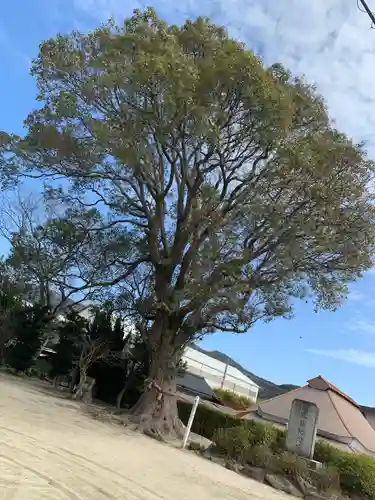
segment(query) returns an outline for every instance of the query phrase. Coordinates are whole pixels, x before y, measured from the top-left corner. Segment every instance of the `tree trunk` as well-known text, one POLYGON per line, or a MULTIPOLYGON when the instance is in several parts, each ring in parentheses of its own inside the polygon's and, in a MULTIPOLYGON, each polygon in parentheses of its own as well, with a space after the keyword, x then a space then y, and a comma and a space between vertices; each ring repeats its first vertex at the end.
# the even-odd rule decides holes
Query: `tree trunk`
POLYGON ((81 372, 81 377, 75 393, 73 396, 73 399, 81 400, 85 403, 92 403, 93 395, 93 391, 96 381, 92 378, 87 376, 85 371, 83 375, 81 372))
POLYGON ((184 427, 178 416, 177 404, 176 383, 177 366, 178 360, 175 347, 170 345, 170 343, 164 339, 163 345, 153 352, 150 362, 150 368, 149 377, 146 383, 145 391, 131 410, 131 418, 144 433, 160 438, 166 435, 182 437, 184 429, 184 427))
POLYGON ((78 379, 79 371, 78 367, 76 367, 71 370, 71 371, 69 384, 68 389, 70 393, 74 393, 76 385, 77 379, 78 379))
POLYGON ((2 366, 5 362, 5 349, 6 351, 4 344, 3 346, 0 340, 0 366, 2 366))
POLYGON ((80 370, 80 377, 79 381, 78 386, 77 386, 73 396, 73 399, 82 399, 83 397, 84 389, 86 381, 87 376, 86 373, 86 369, 82 368, 80 370))
POLYGON ((124 383, 123 387, 117 396, 116 401, 116 409, 119 411, 121 411, 121 406, 122 400, 129 387, 131 382, 132 382, 132 373, 124 383))

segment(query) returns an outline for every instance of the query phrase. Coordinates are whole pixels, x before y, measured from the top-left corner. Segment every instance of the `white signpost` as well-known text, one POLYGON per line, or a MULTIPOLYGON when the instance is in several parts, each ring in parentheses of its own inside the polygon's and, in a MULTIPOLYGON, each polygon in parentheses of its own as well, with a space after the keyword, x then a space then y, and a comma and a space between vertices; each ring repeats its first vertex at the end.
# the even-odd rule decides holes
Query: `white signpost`
POLYGON ((297 454, 308 459, 313 459, 319 413, 319 409, 316 404, 306 401, 298 399, 293 400, 289 418, 286 445, 287 450, 297 454))
POLYGON ((182 449, 185 449, 187 444, 191 429, 194 420, 195 414, 201 397, 197 396, 194 401, 191 411, 187 426, 186 427, 185 432, 182 443, 182 449))

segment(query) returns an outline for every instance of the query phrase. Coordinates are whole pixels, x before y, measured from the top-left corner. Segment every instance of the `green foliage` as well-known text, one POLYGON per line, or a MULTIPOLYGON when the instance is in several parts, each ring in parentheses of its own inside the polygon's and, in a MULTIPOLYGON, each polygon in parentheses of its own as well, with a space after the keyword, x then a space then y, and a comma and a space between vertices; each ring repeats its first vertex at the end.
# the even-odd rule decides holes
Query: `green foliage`
MULTIPOLYGON (((284 451, 286 432, 271 425, 256 421, 239 419, 226 413, 214 410, 202 404, 198 406, 193 424, 192 431, 214 441, 217 452, 230 458, 292 477, 300 476, 306 478, 314 484, 319 491, 337 491, 341 488, 345 492, 362 496, 375 500, 375 460, 367 456, 342 451, 321 440, 316 441, 314 459, 327 466, 314 472, 307 471, 306 462, 297 456, 284 451)), ((179 400, 178 405, 180 419, 186 424, 191 410, 191 404, 179 400)))
POLYGON ((27 306, 20 308, 17 314, 17 319, 15 323, 15 345, 10 348, 7 354, 7 364, 17 371, 24 372, 31 367, 40 348, 43 338, 44 331, 51 319, 47 308, 39 305, 36 305, 31 307, 27 306))
POLYGON ((340 475, 340 483, 343 490, 349 493, 355 493, 363 495, 373 499, 375 498, 375 460, 372 458, 367 456, 348 453, 342 453, 334 464, 340 475))
POLYGON ((5 176, 34 171, 43 176, 57 175, 66 181, 60 189, 46 193, 67 207, 65 219, 51 221, 47 229, 48 239, 70 251, 64 244, 80 241, 79 251, 68 262, 71 268, 82 262, 83 280, 91 290, 126 282, 138 272, 154 286, 158 274, 158 286, 138 310, 144 318, 155 319, 155 307, 159 316, 173 314, 173 332, 163 331, 181 344, 185 338, 216 329, 245 332, 256 320, 291 315, 291 297, 316 297, 316 306, 331 309, 341 304, 349 283, 370 267, 374 247, 373 208, 367 186, 373 167, 362 148, 337 131, 329 120, 323 100, 313 87, 278 64, 267 68, 255 54, 205 17, 186 21, 183 26, 167 25, 152 9, 138 10, 120 26, 109 23, 86 35, 77 32, 45 41, 32 67, 42 104, 26 118, 27 133, 23 138, 3 133, 0 163, 5 176), (100 204, 107 206, 105 215, 94 208, 100 204))
POLYGON ((326 465, 326 466, 310 472, 312 482, 315 486, 319 492, 337 492, 341 491, 340 476, 339 472, 335 467, 330 465, 326 465))
POLYGON ((6 278, 8 277, 1 276, 0 287, 0 314, 3 314, 15 309, 15 307, 20 305, 20 295, 19 291, 15 285, 11 281, 6 278))
MULTIPOLYGON (((94 350, 98 346, 97 354, 93 356, 92 361, 87 370, 87 374, 96 379, 96 397, 109 404, 116 404, 116 397, 121 390, 129 370, 129 360, 122 355, 122 350, 129 339, 124 340, 124 328, 123 323, 119 317, 113 323, 113 316, 110 310, 106 310, 98 311, 97 310, 93 321, 88 330, 91 346, 94 350)), ((90 355, 90 349, 87 354, 90 355)))
MULTIPOLYGON (((133 16, 118 26, 111 22, 86 35, 78 32, 44 41, 32 67, 41 104, 25 119, 25 137, 1 133, 0 166, 3 176, 38 175, 39 179, 61 178, 61 188, 47 190, 46 197, 67 210, 64 215, 40 228, 49 255, 59 255, 57 268, 50 268, 51 284, 65 284, 69 291, 77 291, 77 280, 64 280, 63 276, 75 276, 79 268, 78 282, 95 297, 114 294, 142 327, 153 367, 149 372, 160 373, 160 381, 177 371, 176 354, 188 342, 211 331, 246 332, 256 321, 291 316, 294 298, 314 299, 316 308, 335 309, 343 302, 350 283, 371 267, 375 243, 374 204, 369 190, 374 168, 362 147, 337 131, 329 119, 323 99, 314 88, 278 64, 266 68, 260 58, 205 17, 186 21, 182 26, 170 25, 159 18, 153 9, 135 10, 133 16)), ((22 258, 28 259, 27 247, 38 248, 24 239, 22 258)))
MULTIPOLYGON (((217 410, 212 409, 201 403, 197 409, 193 424, 192 431, 208 439, 213 440, 217 433, 220 432, 220 440, 229 441, 234 438, 235 433, 238 432, 242 439, 249 443, 253 446, 259 444, 268 446, 272 449, 282 449, 285 438, 285 431, 275 428, 274 426, 248 419, 240 419, 227 413, 217 410)), ((188 420, 192 406, 189 402, 178 401, 179 418, 186 424, 188 420)))
MULTIPOLYGON (((294 480, 301 477, 315 486, 319 492, 339 492, 341 487, 345 492, 360 493, 368 492, 368 476, 362 480, 358 479, 353 483, 352 478, 353 471, 343 464, 341 470, 338 465, 324 464, 328 465, 316 471, 309 470, 306 460, 297 455, 283 450, 275 446, 275 438, 265 424, 257 422, 254 427, 245 423, 239 426, 223 429, 217 429, 213 437, 216 452, 240 463, 264 468, 271 472, 289 477, 294 480), (352 484, 352 489, 348 489, 347 483, 352 484), (265 427, 266 431, 260 431, 261 427, 265 427), (361 486, 366 485, 366 490, 361 486)), ((356 473, 362 472, 357 468, 356 473)))
MULTIPOLYGON (((93 308, 94 316, 93 320, 85 325, 86 327, 81 336, 80 349, 80 353, 76 364, 79 371, 79 381, 76 387, 76 397, 83 397, 83 392, 84 382, 88 373, 109 372, 104 367, 103 371, 102 363, 120 367, 120 373, 124 373, 121 368, 123 364, 122 348, 124 347, 124 342, 123 338, 124 334, 121 323, 117 322, 113 326, 113 311, 106 302, 103 309, 97 308, 93 308)), ((103 383, 99 384, 102 395, 103 393, 103 383)))
MULTIPOLYGON (((209 427, 209 438, 215 442, 217 452, 240 462, 266 468, 273 472, 286 475, 293 478, 299 476, 309 480, 321 491, 336 491, 340 489, 347 493, 375 499, 375 460, 368 456, 342 451, 322 441, 317 441, 315 451, 314 459, 323 463, 326 467, 316 471, 311 471, 307 469, 306 461, 295 455, 282 450, 285 433, 266 424, 254 421, 236 421, 233 417, 226 418, 220 415, 215 422, 224 423, 227 427, 219 428, 213 433, 209 427), (232 427, 227 425, 232 423, 232 427)), ((211 414, 216 412, 209 410, 211 414)))
POLYGON ((286 451, 275 455, 269 461, 269 470, 275 473, 286 476, 294 480, 301 478, 314 486, 319 493, 328 494, 328 498, 330 494, 335 495, 341 491, 340 480, 340 475, 336 468, 329 466, 323 466, 322 468, 315 470, 309 470, 306 460, 305 460, 297 455, 286 451))
POLYGON ((244 458, 245 462, 255 467, 260 467, 271 471, 274 470, 275 465, 275 456, 270 448, 265 445, 258 444, 247 448, 244 458))
POLYGON ((112 329, 111 340, 111 347, 114 351, 119 350, 121 350, 124 346, 124 327, 121 318, 117 317, 114 324, 112 329))
MULTIPOLYGON (((209 408, 203 404, 200 404, 197 409, 195 417, 193 422, 192 429, 193 432, 202 436, 208 439, 211 439, 218 428, 224 428, 223 429, 241 425, 242 421, 240 419, 236 419, 224 412, 216 411, 209 408)), ((188 421, 192 406, 191 404, 183 401, 178 401, 178 413, 181 420, 186 425, 188 421)))
POLYGON ((216 446, 216 451, 220 454, 225 455, 229 458, 234 458, 241 462, 246 462, 246 455, 248 450, 251 446, 250 442, 252 441, 253 436, 248 426, 242 424, 242 425, 236 427, 221 429, 223 428, 219 428, 213 433, 212 439, 216 446))
POLYGON ((270 425, 251 420, 241 420, 241 424, 235 427, 219 428, 212 434, 212 439, 215 443, 219 452, 227 454, 231 458, 236 458, 242 461, 247 461, 247 455, 249 451, 256 446, 267 447, 272 453, 272 449, 277 449, 279 444, 278 441, 278 433, 276 429, 270 425))
POLYGON ((314 459, 321 463, 330 464, 334 464, 338 457, 341 452, 336 448, 331 445, 325 441, 320 439, 316 441, 314 453, 314 459))
POLYGON ((310 478, 310 473, 305 460, 297 455, 286 451, 283 452, 275 456, 275 459, 272 464, 274 471, 292 478, 294 479, 298 477, 306 478, 310 478))
MULTIPOLYGON (((44 198, 38 202, 23 199, 22 193, 18 193, 19 205, 10 218, 20 222, 10 230, 11 248, 6 260, 7 265, 12 269, 13 274, 17 280, 25 284, 31 293, 29 298, 32 302, 36 300, 41 304, 52 309, 57 305, 52 289, 60 289, 59 283, 66 281, 66 275, 76 262, 77 253, 81 250, 85 243, 78 225, 74 227, 72 222, 51 213, 51 207, 47 208, 44 198)), ((6 213, 1 216, 9 218, 8 211, 14 211, 9 207, 6 213)))
POLYGON ((0 343, 0 366, 4 361, 7 343, 15 337, 15 324, 19 309, 21 308, 20 292, 11 280, 6 276, 4 267, 0 264, 0 343))
POLYGON ((338 471, 340 479, 340 483, 342 490, 350 494, 355 494, 373 499, 375 499, 375 459, 365 455, 350 453, 339 450, 324 442, 318 441, 316 445, 314 458, 321 461, 326 464, 333 467, 338 471))
POLYGON ((109 341, 111 340, 113 335, 112 322, 112 316, 111 312, 106 310, 96 309, 94 317, 91 323, 88 324, 87 329, 87 333, 89 337, 93 340, 98 339, 105 339, 109 341))
MULTIPOLYGON (((149 367, 148 358, 148 352, 145 344, 138 333, 131 333, 123 340, 123 330, 119 329, 120 320, 116 320, 114 327, 114 339, 121 339, 121 344, 117 347, 125 348, 123 353, 114 360, 115 362, 109 363, 105 360, 101 360, 94 362, 88 370, 88 374, 96 379, 96 397, 110 404, 116 404, 116 398, 125 385, 126 391, 122 399, 122 404, 126 406, 130 406, 138 400, 144 388, 144 382, 148 374, 149 367)), ((115 347, 112 340, 111 342, 112 347, 115 347)))
POLYGON ((93 320, 86 325, 86 336, 92 342, 103 343, 110 353, 120 352, 123 348, 125 343, 124 340, 124 328, 121 319, 117 318, 113 322, 113 311, 108 306, 103 309, 97 308, 93 308, 94 316, 93 320))
POLYGON ((72 312, 66 315, 66 321, 61 322, 57 328, 59 339, 54 349, 55 353, 51 358, 51 366, 50 376, 54 377, 58 375, 67 375, 72 369, 76 361, 79 354, 82 341, 82 337, 85 330, 85 320, 75 312, 72 312))
POLYGON ((227 389, 218 388, 214 390, 216 396, 223 404, 223 405, 227 406, 236 410, 243 410, 249 408, 252 404, 251 400, 247 397, 236 393, 227 389))

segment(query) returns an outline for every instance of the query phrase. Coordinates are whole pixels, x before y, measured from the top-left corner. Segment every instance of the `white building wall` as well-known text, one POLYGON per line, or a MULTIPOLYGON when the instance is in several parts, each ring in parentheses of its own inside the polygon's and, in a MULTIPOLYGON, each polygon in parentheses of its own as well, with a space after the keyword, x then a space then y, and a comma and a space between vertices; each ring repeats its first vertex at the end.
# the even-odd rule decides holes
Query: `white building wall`
POLYGON ((256 402, 258 395, 259 387, 251 380, 234 367, 228 366, 224 363, 196 350, 192 348, 186 348, 182 359, 187 363, 188 371, 193 374, 203 377, 212 389, 221 388, 230 390, 240 395, 243 395, 256 402))

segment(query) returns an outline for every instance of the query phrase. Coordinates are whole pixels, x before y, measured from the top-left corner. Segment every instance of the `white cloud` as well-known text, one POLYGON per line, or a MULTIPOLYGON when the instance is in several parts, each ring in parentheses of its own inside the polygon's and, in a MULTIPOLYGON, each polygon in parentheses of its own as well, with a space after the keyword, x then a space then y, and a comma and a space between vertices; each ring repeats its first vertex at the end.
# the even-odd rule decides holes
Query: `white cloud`
POLYGON ((370 319, 360 319, 350 322, 346 327, 346 329, 352 332, 354 332, 358 334, 363 334, 375 337, 375 322, 370 319))
MULTIPOLYGON (((185 18, 200 15, 209 15, 214 21, 227 27, 231 35, 246 41, 248 45, 263 55, 267 63, 281 61, 296 73, 305 73, 309 81, 316 83, 320 92, 325 96, 332 116, 336 119, 338 126, 356 139, 367 140, 369 149, 375 154, 375 142, 373 138, 373 131, 375 124, 375 97, 373 93, 373 67, 375 63, 375 31, 370 30, 370 22, 367 16, 359 11, 355 0, 185 0, 178 2, 170 0, 155 0, 153 5, 161 15, 169 21, 181 22, 185 18)), ((112 14, 119 18, 126 16, 136 7, 145 7, 148 3, 141 0, 127 3, 125 8, 122 0, 73 0, 77 10, 89 17, 104 20, 112 14)))
POLYGON ((105 21, 112 17, 121 19, 131 14, 132 11, 136 8, 144 8, 147 4, 143 5, 135 0, 133 0, 125 6, 125 2, 118 0, 73 0, 73 3, 76 9, 84 13, 92 19, 96 19, 100 22, 105 21))
POLYGON ((351 291, 348 296, 348 301, 355 302, 357 303, 358 302, 364 303, 365 302, 367 297, 364 293, 356 291, 351 291))
POLYGON ((367 367, 375 368, 375 352, 370 352, 351 349, 325 350, 319 349, 306 349, 306 352, 317 355, 332 358, 359 365, 367 367))

